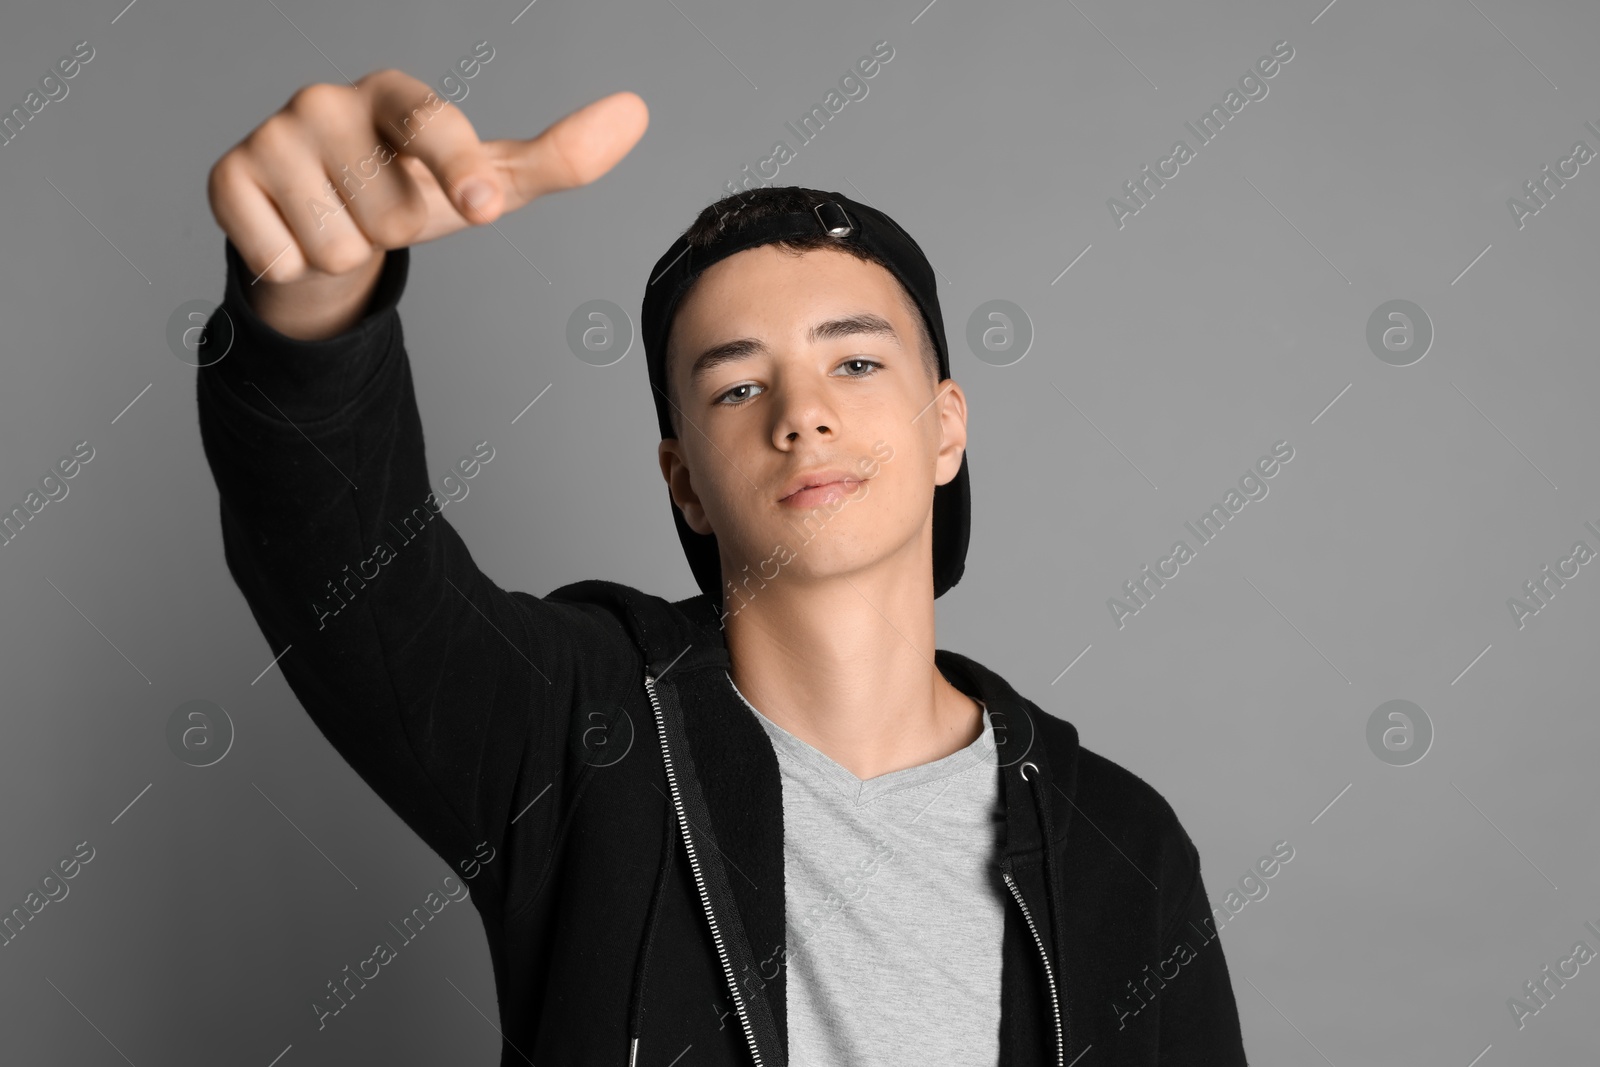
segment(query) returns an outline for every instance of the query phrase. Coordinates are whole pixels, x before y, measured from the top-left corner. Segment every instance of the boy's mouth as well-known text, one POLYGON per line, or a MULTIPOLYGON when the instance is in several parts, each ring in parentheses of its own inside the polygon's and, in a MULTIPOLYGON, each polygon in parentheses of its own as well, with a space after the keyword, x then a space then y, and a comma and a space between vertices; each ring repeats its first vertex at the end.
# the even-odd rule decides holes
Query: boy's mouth
POLYGON ((785 505, 801 507, 812 507, 854 494, 858 485, 866 480, 847 471, 830 469, 800 475, 785 485, 785 494, 779 498, 778 502, 785 505))

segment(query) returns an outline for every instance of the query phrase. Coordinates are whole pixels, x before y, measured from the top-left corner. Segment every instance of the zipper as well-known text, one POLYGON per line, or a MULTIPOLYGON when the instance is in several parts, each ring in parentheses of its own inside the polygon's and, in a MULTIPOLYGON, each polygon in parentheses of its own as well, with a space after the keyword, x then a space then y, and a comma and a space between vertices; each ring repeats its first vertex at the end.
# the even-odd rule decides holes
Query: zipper
MULTIPOLYGON (((667 739, 662 710, 657 697, 652 676, 646 672, 645 684, 655 714, 669 786, 700 900, 712 933, 716 949, 732 994, 737 1014, 756 1066, 761 1067, 763 1061, 755 1040, 751 1023, 746 1014, 744 1000, 732 970, 721 932, 712 909, 680 795, 667 739)), ((636 1046, 630 1054, 630 1065, 636 1052, 636 1046)))
POLYGON ((1005 882, 1020 907, 1043 961, 1049 985, 1051 1003, 1057 1039, 1058 1056, 1057 1067, 1064 1062, 1064 1039, 1062 1031, 1057 988, 1049 956, 1030 912, 1019 890, 1008 869, 1003 869, 1002 874, 1005 882))

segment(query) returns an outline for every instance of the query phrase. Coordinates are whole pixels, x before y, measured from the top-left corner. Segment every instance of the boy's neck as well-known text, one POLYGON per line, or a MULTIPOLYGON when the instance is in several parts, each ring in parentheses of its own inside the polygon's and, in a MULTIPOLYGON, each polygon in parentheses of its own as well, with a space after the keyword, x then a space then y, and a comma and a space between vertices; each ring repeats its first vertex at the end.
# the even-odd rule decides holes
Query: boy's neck
POLYGON ((896 583, 862 574, 820 581, 772 583, 723 619, 733 681, 745 698, 769 719, 830 757, 862 780, 936 760, 968 746, 979 738, 983 725, 981 705, 945 680, 934 664, 935 614, 931 583, 896 583))

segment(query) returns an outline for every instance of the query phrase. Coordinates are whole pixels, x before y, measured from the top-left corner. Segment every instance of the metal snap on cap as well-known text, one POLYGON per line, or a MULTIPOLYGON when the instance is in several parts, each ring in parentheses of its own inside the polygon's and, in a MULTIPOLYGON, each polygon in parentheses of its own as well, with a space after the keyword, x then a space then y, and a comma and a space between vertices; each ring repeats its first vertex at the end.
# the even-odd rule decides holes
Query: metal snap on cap
POLYGON ((849 236, 854 232, 856 227, 841 205, 831 200, 815 206, 814 211, 827 235, 841 238, 849 236))

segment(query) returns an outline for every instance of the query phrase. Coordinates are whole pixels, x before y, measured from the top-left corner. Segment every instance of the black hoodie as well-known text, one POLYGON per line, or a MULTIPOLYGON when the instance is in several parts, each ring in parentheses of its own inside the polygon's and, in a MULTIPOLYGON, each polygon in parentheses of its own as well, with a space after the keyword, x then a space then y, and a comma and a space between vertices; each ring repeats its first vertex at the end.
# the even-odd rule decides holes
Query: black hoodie
MULTIPOLYGON (((225 560, 288 683, 324 736, 374 790, 447 864, 495 849, 471 884, 494 963, 504 1065, 666 1067, 692 1048, 687 1064, 787 1064, 782 798, 776 752, 732 686, 717 607, 703 595, 672 602, 617 583, 588 579, 539 596, 501 589, 478 568, 430 487, 423 437, 397 305, 407 280, 409 249, 391 251, 363 320, 338 337, 306 343, 280 335, 252 312, 243 293, 251 275, 229 240, 225 299, 208 324, 207 345, 234 327, 228 355, 198 372, 199 430, 219 492, 225 560)), ((1233 993, 1194 846, 1169 804, 1143 779, 1078 744, 1077 732, 969 657, 938 649, 934 662, 951 685, 987 704, 995 723, 1007 827, 1000 874, 1015 904, 1005 914, 999 1064, 1110 1067, 1246 1064, 1233 993)))

